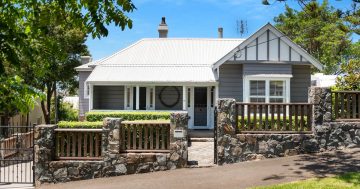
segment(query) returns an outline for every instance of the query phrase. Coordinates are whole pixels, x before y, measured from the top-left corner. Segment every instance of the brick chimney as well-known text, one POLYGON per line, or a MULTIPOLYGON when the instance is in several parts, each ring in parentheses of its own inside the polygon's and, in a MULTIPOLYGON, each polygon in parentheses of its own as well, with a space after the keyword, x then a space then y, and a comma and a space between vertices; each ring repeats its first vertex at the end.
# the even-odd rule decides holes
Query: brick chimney
POLYGON ((92 57, 90 56, 82 56, 80 57, 81 61, 81 64, 86 64, 92 61, 92 57))
POLYGON ((159 37, 160 38, 167 38, 168 31, 168 27, 166 23, 165 17, 162 17, 162 20, 158 27, 159 37))
POLYGON ((218 29, 218 38, 223 38, 223 29, 224 28, 220 27, 218 29))

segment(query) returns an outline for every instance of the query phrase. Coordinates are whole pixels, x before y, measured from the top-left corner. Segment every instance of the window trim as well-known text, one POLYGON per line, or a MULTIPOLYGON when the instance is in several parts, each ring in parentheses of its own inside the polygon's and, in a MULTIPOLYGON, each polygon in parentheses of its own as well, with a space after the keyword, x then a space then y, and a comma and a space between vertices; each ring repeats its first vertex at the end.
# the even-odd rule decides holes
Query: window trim
POLYGON ((285 94, 282 96, 285 100, 284 103, 290 103, 290 80, 292 77, 292 75, 287 75, 281 76, 277 75, 276 77, 270 74, 269 75, 263 74, 261 75, 244 75, 243 86, 243 101, 247 103, 249 103, 251 97, 255 97, 250 95, 250 81, 253 80, 260 80, 265 81, 265 103, 269 103, 270 102, 270 98, 277 98, 274 96, 270 96, 270 81, 284 81, 285 83, 284 90, 285 94))

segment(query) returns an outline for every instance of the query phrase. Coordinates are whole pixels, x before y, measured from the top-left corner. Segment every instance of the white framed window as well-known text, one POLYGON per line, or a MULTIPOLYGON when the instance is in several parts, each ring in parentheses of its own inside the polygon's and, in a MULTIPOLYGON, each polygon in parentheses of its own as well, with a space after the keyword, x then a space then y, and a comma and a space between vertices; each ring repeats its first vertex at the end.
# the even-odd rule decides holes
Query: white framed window
POLYGON ((90 85, 86 82, 84 82, 84 99, 89 99, 90 93, 90 85))
POLYGON ((270 75, 266 76, 263 75, 259 76, 244 76, 244 83, 243 87, 244 95, 244 102, 275 103, 290 103, 290 81, 291 75, 287 75, 283 77, 274 77, 270 75))
POLYGON ((147 106, 147 110, 155 110, 155 87, 153 86, 149 87, 147 87, 146 92, 147 90, 146 101, 147 105, 145 106, 147 106))

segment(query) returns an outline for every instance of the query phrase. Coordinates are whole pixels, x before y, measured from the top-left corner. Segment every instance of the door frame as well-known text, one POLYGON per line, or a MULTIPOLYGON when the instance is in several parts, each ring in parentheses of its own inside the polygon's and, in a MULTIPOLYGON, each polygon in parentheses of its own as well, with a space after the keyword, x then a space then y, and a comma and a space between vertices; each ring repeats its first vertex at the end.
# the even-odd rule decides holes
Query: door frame
MULTIPOLYGON (((186 91, 187 91, 187 98, 188 100, 189 96, 188 90, 190 89, 190 106, 191 107, 187 106, 187 110, 190 117, 189 124, 189 129, 195 129, 199 130, 204 129, 213 129, 214 125, 213 120, 213 113, 214 107, 211 107, 211 90, 212 86, 195 86, 193 87, 187 87, 186 91), (195 102, 195 87, 205 87, 207 92, 207 109, 206 107, 207 113, 207 125, 205 126, 194 126, 194 119, 195 113, 194 108, 195 102)), ((214 97, 215 99, 215 94, 214 97)))

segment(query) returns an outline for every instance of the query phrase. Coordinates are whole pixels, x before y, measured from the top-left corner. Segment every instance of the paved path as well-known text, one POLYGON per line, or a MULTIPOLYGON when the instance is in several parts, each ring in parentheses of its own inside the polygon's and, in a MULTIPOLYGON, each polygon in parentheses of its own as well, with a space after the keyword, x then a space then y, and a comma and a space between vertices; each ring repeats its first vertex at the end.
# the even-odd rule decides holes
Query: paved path
POLYGON ((62 184, 43 185, 41 188, 46 189, 63 189, 67 188, 80 189, 116 189, 120 188, 139 189, 146 188, 153 189, 212 189, 225 188, 230 189, 235 188, 240 189, 255 186, 274 184, 304 179, 312 177, 322 177, 352 171, 360 171, 360 149, 353 149, 351 150, 341 151, 322 154, 304 155, 257 161, 247 162, 229 165, 206 168, 181 169, 170 171, 133 175, 96 179, 84 181, 80 181, 62 184))
POLYGON ((214 143, 213 141, 211 142, 191 142, 191 146, 188 149, 188 161, 191 163, 193 163, 199 166, 213 166, 214 164, 214 143))

